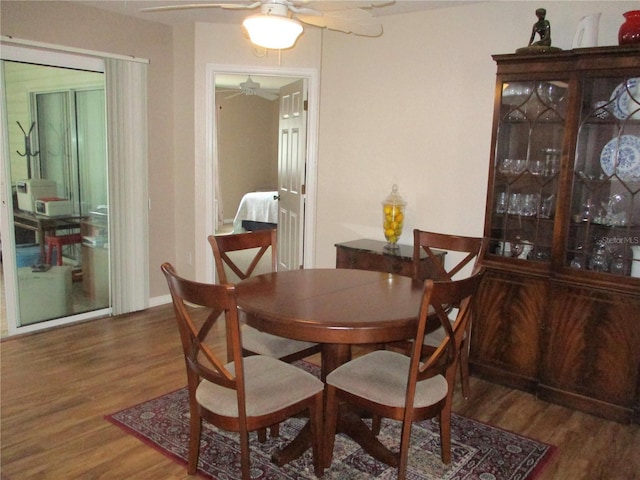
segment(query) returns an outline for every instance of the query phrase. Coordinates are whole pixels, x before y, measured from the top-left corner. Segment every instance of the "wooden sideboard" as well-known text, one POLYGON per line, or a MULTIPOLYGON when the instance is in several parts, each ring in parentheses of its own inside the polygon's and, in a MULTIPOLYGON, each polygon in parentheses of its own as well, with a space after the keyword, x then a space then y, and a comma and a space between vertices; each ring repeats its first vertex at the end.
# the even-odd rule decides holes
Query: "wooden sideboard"
MULTIPOLYGON (((400 245, 394 250, 385 249, 386 242, 369 239, 360 239, 336 244, 336 268, 345 268, 386 272, 411 277, 413 273, 412 260, 413 246, 407 245, 400 245)), ((421 260, 422 278, 431 278, 434 272, 431 261, 425 252, 421 252, 421 260)), ((438 256, 443 263, 446 252, 441 252, 438 256)))

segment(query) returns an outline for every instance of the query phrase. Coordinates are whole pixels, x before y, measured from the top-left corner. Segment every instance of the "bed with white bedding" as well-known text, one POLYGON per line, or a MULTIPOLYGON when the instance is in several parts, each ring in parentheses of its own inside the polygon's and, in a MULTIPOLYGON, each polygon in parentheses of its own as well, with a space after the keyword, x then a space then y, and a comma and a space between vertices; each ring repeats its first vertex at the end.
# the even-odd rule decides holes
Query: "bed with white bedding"
POLYGON ((278 196, 278 191, 263 191, 259 192, 251 192, 244 195, 241 201, 237 212, 233 222, 234 233, 240 233, 244 231, 265 228, 276 228, 278 220, 278 200, 273 198, 278 196))

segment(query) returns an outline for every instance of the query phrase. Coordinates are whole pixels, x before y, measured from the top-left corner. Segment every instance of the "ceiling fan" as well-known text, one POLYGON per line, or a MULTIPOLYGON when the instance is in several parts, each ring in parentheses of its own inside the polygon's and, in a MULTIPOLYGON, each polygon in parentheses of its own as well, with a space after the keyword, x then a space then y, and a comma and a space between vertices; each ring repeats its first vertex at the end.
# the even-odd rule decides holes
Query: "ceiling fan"
POLYGON ((260 7, 262 16, 266 15, 295 20, 308 24, 329 29, 358 35, 375 37, 382 34, 382 25, 370 12, 371 8, 392 4, 396 1, 366 1, 350 0, 346 1, 326 0, 260 0, 260 1, 237 3, 212 3, 182 4, 145 8, 140 10, 146 12, 156 12, 174 10, 212 8, 232 9, 236 10, 241 9, 251 10, 260 7))
POLYGON ((220 92, 233 92, 233 94, 226 97, 226 99, 233 98, 240 95, 253 96, 258 96, 266 99, 271 101, 277 99, 279 96, 264 89, 260 89, 260 83, 256 82, 252 80, 251 76, 248 76, 248 79, 246 81, 239 84, 239 91, 236 89, 231 89, 217 90, 220 92))

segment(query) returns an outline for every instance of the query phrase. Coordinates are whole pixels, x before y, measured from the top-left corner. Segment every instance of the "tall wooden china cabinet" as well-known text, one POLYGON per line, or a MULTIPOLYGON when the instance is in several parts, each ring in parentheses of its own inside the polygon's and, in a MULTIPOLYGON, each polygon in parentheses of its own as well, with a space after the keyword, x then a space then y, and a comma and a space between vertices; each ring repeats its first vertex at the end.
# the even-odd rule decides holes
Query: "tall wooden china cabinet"
POLYGON ((485 231, 491 245, 483 261, 488 271, 481 289, 471 342, 472 369, 476 374, 507 385, 536 393, 542 399, 622 422, 640 421, 640 210, 640 47, 601 47, 542 54, 496 54, 497 74, 485 231))

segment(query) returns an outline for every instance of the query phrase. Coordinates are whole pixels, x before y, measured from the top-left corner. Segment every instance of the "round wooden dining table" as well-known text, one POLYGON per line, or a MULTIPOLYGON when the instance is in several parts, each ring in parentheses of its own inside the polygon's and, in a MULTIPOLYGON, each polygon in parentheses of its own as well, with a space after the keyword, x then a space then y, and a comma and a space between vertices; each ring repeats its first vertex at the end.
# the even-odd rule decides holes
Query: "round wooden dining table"
POLYGON ((279 336, 322 344, 322 378, 338 366, 350 359, 350 345, 385 343, 412 338, 415 334, 417 319, 424 289, 422 282, 415 282, 410 278, 387 273, 350 269, 308 269, 276 272, 248 278, 237 284, 237 303, 242 310, 249 314, 247 320, 250 325, 260 330, 279 336))
MULTIPOLYGON (((238 283, 236 288, 238 307, 247 313, 247 323, 261 331, 293 339, 321 343, 321 374, 323 381, 328 373, 351 359, 351 345, 366 344, 379 344, 409 339, 415 336, 420 305, 424 291, 424 283, 414 281, 410 278, 387 273, 350 269, 304 269, 270 273, 248 278, 238 283)), ((344 414, 339 417, 338 431, 348 434, 373 456, 391 465, 396 463, 395 456, 382 445, 359 417, 344 414)), ((309 445, 309 432, 304 430, 288 447, 273 457, 277 464, 282 465, 300 455, 309 445)))

